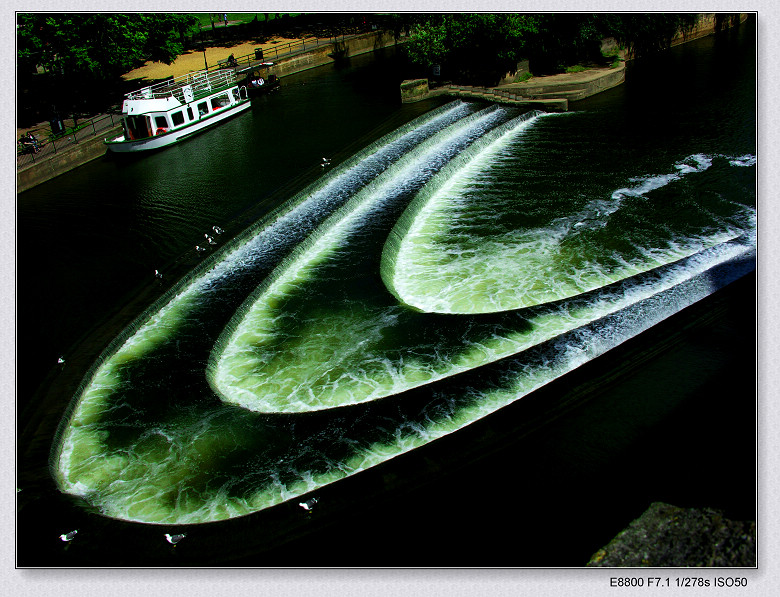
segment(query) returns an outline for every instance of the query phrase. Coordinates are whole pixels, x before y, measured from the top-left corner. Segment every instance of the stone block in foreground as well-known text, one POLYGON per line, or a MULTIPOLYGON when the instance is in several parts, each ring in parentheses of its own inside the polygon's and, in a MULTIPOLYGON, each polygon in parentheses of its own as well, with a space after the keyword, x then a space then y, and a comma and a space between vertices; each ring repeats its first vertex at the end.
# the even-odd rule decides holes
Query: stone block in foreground
POLYGON ((721 512, 710 508, 698 509, 685 509, 656 501, 640 517, 632 522, 607 545, 593 555, 587 566, 592 567, 756 567, 756 530, 754 521, 735 521, 725 518, 721 512))

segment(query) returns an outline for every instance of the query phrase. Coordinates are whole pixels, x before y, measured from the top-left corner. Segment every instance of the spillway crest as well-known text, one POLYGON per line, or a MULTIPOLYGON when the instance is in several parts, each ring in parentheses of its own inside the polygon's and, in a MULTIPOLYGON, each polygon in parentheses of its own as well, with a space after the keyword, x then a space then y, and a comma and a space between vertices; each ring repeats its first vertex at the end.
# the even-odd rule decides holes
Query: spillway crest
POLYGON ((615 167, 615 148, 606 141, 594 151, 587 114, 551 115, 457 102, 441 107, 393 131, 327 173, 254 225, 155 304, 104 353, 84 380, 60 429, 52 466, 61 490, 84 499, 106 516, 149 523, 184 524, 214 521, 250 514, 347 477, 469 425, 616 346, 753 269, 755 255, 755 155, 687 147, 615 167))
POLYGON ((704 172, 716 162, 741 166, 743 157, 693 154, 672 165, 670 171, 630 178, 626 186, 587 198, 558 196, 576 189, 548 187, 543 195, 522 185, 528 156, 523 146, 524 133, 542 116, 517 118, 486 135, 435 176, 417 195, 393 229, 383 250, 381 270, 384 283, 399 301, 420 311, 451 314, 478 314, 520 309, 576 296, 675 261, 742 235, 748 210, 736 213, 737 223, 723 220, 717 213, 705 213, 695 201, 679 202, 679 195, 668 191, 685 177, 704 172), (678 220, 693 211, 687 226, 675 227, 671 218, 658 218, 656 214, 665 211, 678 220), (568 199, 574 209, 561 210, 561 204, 568 199), (695 220, 697 231, 689 224, 695 220))

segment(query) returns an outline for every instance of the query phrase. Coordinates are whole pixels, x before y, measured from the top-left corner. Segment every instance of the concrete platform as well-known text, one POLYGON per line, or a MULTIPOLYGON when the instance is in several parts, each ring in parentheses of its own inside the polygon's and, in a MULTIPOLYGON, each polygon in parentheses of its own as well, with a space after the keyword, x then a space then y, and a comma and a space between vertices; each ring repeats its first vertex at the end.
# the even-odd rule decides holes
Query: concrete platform
POLYGON ((621 84, 625 81, 625 63, 621 62, 618 66, 611 68, 594 68, 579 72, 536 77, 524 82, 509 83, 489 88, 458 85, 445 85, 431 90, 427 79, 405 80, 401 85, 401 98, 404 103, 414 102, 442 95, 447 95, 521 106, 549 111, 567 111, 569 102, 586 98, 621 84))
POLYGON ((625 81, 625 62, 620 62, 616 67, 594 68, 578 72, 536 77, 523 82, 504 84, 496 89, 511 91, 525 97, 565 97, 571 101, 586 98, 621 84, 625 81))

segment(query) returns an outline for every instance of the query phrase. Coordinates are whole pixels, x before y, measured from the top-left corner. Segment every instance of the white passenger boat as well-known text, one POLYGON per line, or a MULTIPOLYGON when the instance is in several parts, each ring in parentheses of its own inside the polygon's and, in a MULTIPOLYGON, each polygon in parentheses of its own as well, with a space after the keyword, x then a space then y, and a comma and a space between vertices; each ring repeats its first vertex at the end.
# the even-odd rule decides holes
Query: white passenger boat
POLYGON ((126 95, 122 109, 123 134, 115 138, 104 140, 109 149, 114 152, 136 152, 161 148, 175 143, 215 125, 251 107, 246 87, 239 85, 234 69, 224 68, 218 70, 193 72, 177 78, 172 78, 126 95))

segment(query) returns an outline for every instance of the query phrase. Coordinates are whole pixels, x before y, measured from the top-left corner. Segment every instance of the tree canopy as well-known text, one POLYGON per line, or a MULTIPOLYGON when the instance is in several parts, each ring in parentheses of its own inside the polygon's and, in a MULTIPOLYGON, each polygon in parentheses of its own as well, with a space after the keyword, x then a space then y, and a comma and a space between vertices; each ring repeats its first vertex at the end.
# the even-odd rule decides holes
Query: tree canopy
POLYGON ((151 60, 170 64, 183 50, 183 35, 197 22, 197 18, 191 15, 163 13, 158 14, 78 13, 59 14, 53 13, 29 13, 17 15, 17 50, 20 64, 41 65, 48 70, 62 72, 80 79, 108 80, 120 76, 144 61, 151 60))
POLYGON ((465 13, 461 14, 446 14, 424 15, 413 26, 406 50, 412 61, 427 66, 438 64, 443 66, 451 73, 458 73, 466 78, 489 84, 507 72, 514 69, 525 47, 526 40, 539 29, 539 17, 534 15, 508 14, 465 13))
POLYGON ((583 62, 603 60, 600 51, 603 38, 612 37, 633 56, 640 56, 668 47, 676 31, 689 29, 695 22, 696 14, 584 13, 496 14, 461 14, 418 15, 414 18, 406 51, 411 61, 423 66, 442 65, 448 77, 476 83, 494 85, 505 75, 516 71, 518 61, 523 58, 529 59, 532 71, 537 74, 560 72, 569 66, 583 62))

